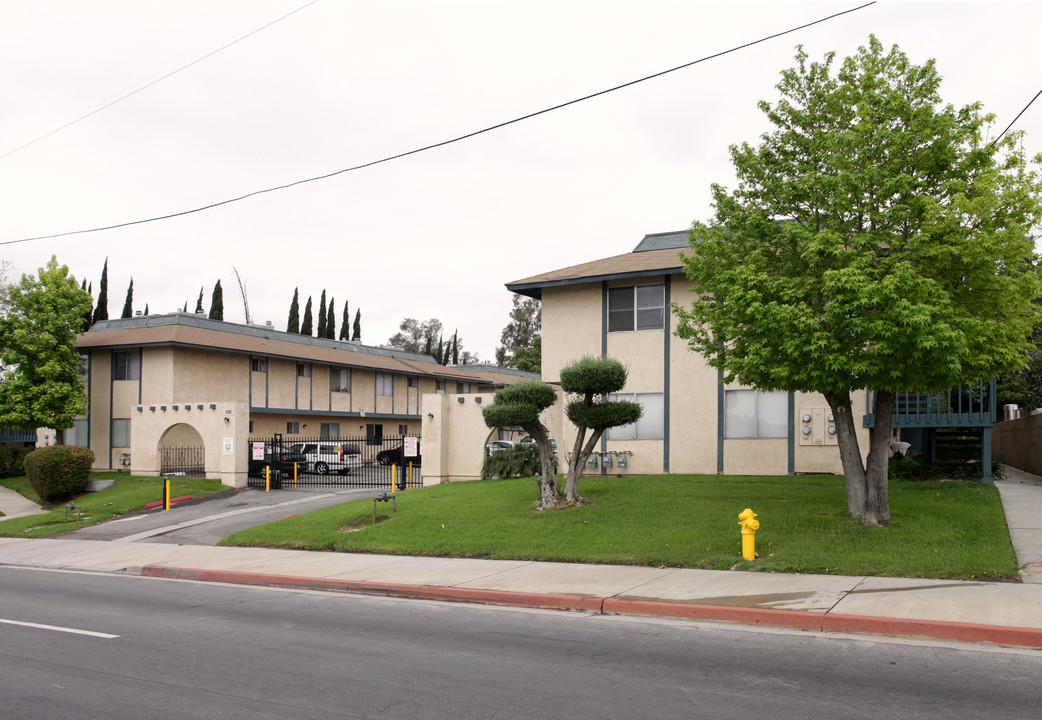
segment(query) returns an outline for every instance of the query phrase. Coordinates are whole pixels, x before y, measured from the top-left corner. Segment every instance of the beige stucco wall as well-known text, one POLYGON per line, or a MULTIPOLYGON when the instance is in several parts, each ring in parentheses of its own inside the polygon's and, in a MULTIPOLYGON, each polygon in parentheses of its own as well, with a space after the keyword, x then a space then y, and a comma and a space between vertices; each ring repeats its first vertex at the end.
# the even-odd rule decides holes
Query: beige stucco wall
POLYGON ((209 399, 198 402, 148 406, 142 406, 139 412, 136 408, 132 423, 131 472, 137 475, 158 475, 160 470, 159 448, 163 446, 196 445, 200 440, 205 450, 205 468, 207 477, 218 478, 224 484, 235 487, 245 487, 247 479, 248 459, 246 440, 248 436, 249 410, 247 404, 241 401, 214 402, 209 399))
POLYGON ((494 395, 490 393, 476 394, 427 394, 422 397, 422 434, 423 472, 425 485, 438 483, 480 479, 486 444, 490 430, 484 423, 481 408, 493 401, 494 395))
MULTIPOLYGON (((249 392, 249 356, 240 354, 220 353, 188 348, 178 348, 170 363, 171 372, 168 379, 154 383, 151 377, 145 385, 151 393, 172 386, 172 396, 164 398, 155 397, 154 401, 186 402, 208 397, 247 400, 249 392)), ((156 352, 172 353, 172 349, 165 348, 157 351, 146 351, 146 356, 156 352)), ((263 374, 254 374, 260 376, 261 390, 263 394, 263 374)))
POLYGON ((601 349, 601 292, 599 284, 585 285, 543 289, 542 316, 542 376, 544 381, 552 383, 558 382, 561 368, 587 354, 599 356, 601 349))

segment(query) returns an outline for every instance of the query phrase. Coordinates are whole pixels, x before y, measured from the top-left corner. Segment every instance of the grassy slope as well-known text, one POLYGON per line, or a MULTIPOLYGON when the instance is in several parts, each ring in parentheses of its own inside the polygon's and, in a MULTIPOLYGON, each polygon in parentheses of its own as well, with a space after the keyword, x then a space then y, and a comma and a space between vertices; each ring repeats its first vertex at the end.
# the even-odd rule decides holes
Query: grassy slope
MULTIPOLYGON (((0 537, 40 538, 58 535, 101 522, 116 516, 142 510, 145 504, 163 500, 162 480, 154 477, 138 477, 113 472, 109 473, 91 473, 91 479, 114 479, 116 484, 112 489, 94 493, 85 493, 70 501, 80 506, 80 520, 74 510, 66 514, 65 503, 57 505, 48 513, 4 520, 0 523, 0 537)), ((215 480, 179 478, 171 481, 171 496, 176 497, 187 495, 199 497, 231 489, 215 480)), ((18 492, 37 503, 42 503, 25 477, 2 479, 0 484, 18 492)))
POLYGON ((342 551, 466 557, 507 558, 789 572, 948 578, 1014 578, 1018 569, 995 486, 948 482, 890 483, 892 522, 886 528, 867 528, 845 516, 846 500, 843 478, 831 476, 744 477, 694 476, 650 476, 646 477, 583 479, 580 491, 591 504, 570 511, 538 513, 531 511, 536 492, 532 479, 498 480, 440 485, 398 494, 398 511, 392 515, 390 503, 378 503, 378 525, 371 527, 373 501, 361 500, 238 533, 221 544, 275 546, 342 551), (759 513, 761 526, 756 538, 759 558, 753 563, 740 560, 741 543, 737 515, 747 506, 759 513))

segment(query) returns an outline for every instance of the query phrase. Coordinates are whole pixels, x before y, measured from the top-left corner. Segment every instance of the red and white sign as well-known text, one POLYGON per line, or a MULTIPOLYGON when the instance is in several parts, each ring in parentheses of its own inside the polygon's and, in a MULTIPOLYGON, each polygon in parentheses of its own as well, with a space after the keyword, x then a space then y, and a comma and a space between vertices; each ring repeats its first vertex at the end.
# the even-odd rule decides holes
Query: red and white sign
POLYGON ((414 437, 406 437, 404 440, 404 457, 417 457, 419 445, 418 438, 414 437))

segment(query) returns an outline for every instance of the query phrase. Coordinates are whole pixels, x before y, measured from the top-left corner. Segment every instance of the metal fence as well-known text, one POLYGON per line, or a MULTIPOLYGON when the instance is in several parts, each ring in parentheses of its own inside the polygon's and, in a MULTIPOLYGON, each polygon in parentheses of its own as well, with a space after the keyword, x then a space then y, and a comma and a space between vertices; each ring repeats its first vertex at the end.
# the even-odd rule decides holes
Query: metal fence
POLYGON ((273 437, 252 437, 249 442, 248 487, 266 488, 269 484, 274 488, 331 487, 380 489, 390 490, 393 486, 400 490, 422 486, 422 456, 419 439, 409 436, 389 436, 375 439, 364 437, 304 438, 293 436, 290 440, 277 435, 273 437))
POLYGON ((160 447, 160 471, 162 475, 177 475, 196 478, 205 478, 205 451, 203 447, 160 447))

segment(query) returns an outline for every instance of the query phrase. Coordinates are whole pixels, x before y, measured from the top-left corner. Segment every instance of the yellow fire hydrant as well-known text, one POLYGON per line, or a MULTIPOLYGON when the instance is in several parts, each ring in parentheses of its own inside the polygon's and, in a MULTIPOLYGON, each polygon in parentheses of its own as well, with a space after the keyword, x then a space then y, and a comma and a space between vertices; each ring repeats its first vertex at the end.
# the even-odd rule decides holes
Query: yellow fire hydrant
POLYGON ((756 556, 755 549, 755 534, 760 525, 759 521, 755 519, 758 515, 747 507, 739 516, 739 525, 741 526, 742 542, 742 554, 744 559, 750 561, 754 561, 756 556))

